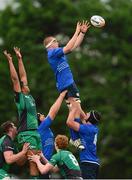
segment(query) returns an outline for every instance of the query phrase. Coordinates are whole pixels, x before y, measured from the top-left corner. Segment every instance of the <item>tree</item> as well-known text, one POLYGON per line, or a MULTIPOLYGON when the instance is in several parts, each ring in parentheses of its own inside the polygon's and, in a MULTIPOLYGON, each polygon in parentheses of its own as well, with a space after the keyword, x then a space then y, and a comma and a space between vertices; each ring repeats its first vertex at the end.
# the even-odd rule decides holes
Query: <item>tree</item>
MULTIPOLYGON (((131 0, 125 0, 115 1, 113 0, 107 1, 91 0, 75 0, 52 0, 52 3, 46 0, 20 0, 22 1, 14 0, 13 4, 0 12, 0 45, 1 49, 0 54, 0 85, 1 83, 0 92, 3 96, 0 96, 0 115, 1 123, 9 119, 16 119, 16 108, 13 102, 13 96, 7 63, 2 53, 3 50, 6 49, 13 53, 12 48, 16 46, 20 47, 23 55, 24 62, 26 66, 31 91, 37 102, 38 111, 42 111, 46 114, 57 96, 55 85, 54 77, 48 64, 46 54, 42 43, 45 36, 52 34, 60 38, 62 45, 70 37, 71 37, 76 25, 77 20, 88 19, 93 15, 97 14, 103 16, 106 21, 106 26, 101 29, 92 27, 87 34, 84 42, 81 47, 73 53, 69 55, 70 63, 74 75, 81 94, 82 104, 85 110, 96 109, 102 112, 103 120, 100 126, 100 135, 98 151, 101 158, 102 165, 101 167, 100 178, 131 178, 131 168, 132 164, 131 153, 132 144, 131 139, 131 117, 132 119, 131 110, 132 104, 131 99, 132 83, 131 72, 132 66, 130 62, 132 57, 131 50, 131 43, 132 23, 131 18, 132 4, 131 0)), ((65 133, 69 136, 68 129, 65 124, 68 112, 66 107, 64 104, 53 126, 54 133, 65 133), (58 131, 58 123, 60 128, 58 131)), ((14 54, 13 54, 15 64, 16 60, 14 54)))

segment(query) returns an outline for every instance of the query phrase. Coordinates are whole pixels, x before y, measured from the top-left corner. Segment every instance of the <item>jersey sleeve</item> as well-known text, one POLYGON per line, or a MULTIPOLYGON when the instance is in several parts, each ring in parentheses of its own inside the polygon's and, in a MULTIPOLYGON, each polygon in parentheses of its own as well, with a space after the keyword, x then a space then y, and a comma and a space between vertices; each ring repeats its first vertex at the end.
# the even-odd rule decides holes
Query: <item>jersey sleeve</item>
POLYGON ((19 108, 17 109, 24 109, 25 107, 25 103, 23 94, 20 92, 15 92, 14 94, 16 106, 19 108))
POLYGON ((73 121, 80 123, 81 123, 81 119, 79 118, 75 118, 75 120, 73 121))
POLYGON ((51 120, 50 116, 47 116, 44 121, 42 121, 38 128, 38 131, 42 131, 47 128, 50 127, 50 126, 52 122, 52 118, 51 120))
POLYGON ((63 48, 55 48, 52 52, 52 56, 55 57, 60 57, 64 55, 63 48))
POLYGON ((54 166, 58 164, 57 163, 59 162, 59 157, 60 157, 58 153, 54 155, 53 155, 50 160, 50 161, 48 162, 54 166))
POLYGON ((9 151, 14 151, 14 147, 12 142, 8 139, 5 139, 2 144, 1 147, 2 145, 2 152, 9 151))
POLYGON ((80 124, 79 132, 85 134, 87 134, 92 132, 96 129, 92 126, 94 125, 86 124, 81 124, 83 125, 80 124))

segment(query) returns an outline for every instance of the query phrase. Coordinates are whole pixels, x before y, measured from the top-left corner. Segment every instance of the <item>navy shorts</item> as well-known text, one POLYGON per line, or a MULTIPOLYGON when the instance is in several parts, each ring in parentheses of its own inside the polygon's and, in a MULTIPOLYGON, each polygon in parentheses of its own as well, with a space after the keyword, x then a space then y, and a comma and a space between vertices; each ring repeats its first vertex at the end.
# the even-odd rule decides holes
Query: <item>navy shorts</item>
POLYGON ((99 169, 99 165, 94 163, 84 162, 83 161, 80 165, 81 171, 82 171, 82 175, 83 179, 97 179, 98 177, 99 169))
POLYGON ((72 97, 79 99, 80 99, 79 91, 75 83, 72 84, 61 91, 68 90, 68 92, 66 94, 65 99, 69 99, 67 98, 72 97))

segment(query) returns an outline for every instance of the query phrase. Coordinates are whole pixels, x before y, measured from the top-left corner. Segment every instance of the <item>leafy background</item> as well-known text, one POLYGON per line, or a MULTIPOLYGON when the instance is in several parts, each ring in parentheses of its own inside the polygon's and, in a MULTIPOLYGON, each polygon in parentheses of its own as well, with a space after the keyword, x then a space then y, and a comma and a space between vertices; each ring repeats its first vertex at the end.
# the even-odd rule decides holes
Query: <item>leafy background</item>
MULTIPOLYGON (((131 61, 132 57, 132 22, 131 18, 132 6, 132 0, 84 0, 54 0, 50 1, 44 0, 13 0, 11 4, 4 9, 0 11, 0 123, 9 120, 16 120, 16 108, 14 103, 12 87, 8 68, 8 64, 3 54, 3 50, 7 49, 13 55, 14 63, 17 69, 17 61, 13 49, 14 45, 20 47, 22 53, 28 76, 29 84, 32 94, 36 101, 38 112, 42 112, 46 114, 58 95, 55 85, 55 80, 46 58, 46 52, 42 43, 44 38, 48 35, 56 35, 63 46, 72 35, 75 29, 77 20, 89 20, 91 16, 97 14, 103 16, 106 21, 106 26, 102 29, 91 27, 87 34, 83 43, 76 51, 69 55, 69 62, 77 84, 80 91, 83 109, 87 111, 94 109, 101 111, 103 117, 100 126, 100 132, 98 144, 98 154, 101 160, 101 168, 99 178, 132 178, 132 158, 131 154, 132 144, 131 134, 132 128, 132 115, 131 111, 132 105, 132 65, 131 61)), ((67 134, 69 137, 69 132, 65 123, 68 113, 67 109, 64 103, 56 119, 53 124, 52 129, 55 134, 67 134)))

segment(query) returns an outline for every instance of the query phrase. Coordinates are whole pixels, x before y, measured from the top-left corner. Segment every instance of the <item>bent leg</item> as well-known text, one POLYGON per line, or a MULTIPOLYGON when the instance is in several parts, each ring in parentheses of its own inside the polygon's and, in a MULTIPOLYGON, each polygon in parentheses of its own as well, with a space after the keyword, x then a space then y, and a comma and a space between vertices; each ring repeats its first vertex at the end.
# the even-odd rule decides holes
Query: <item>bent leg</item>
MULTIPOLYGON (((36 163, 35 163, 31 161, 29 161, 29 168, 30 176, 36 176, 34 177, 39 176, 39 171, 37 167, 36 163)), ((28 149, 27 156, 29 155, 38 154, 39 154, 42 152, 39 150, 30 149, 29 151, 28 149)))

